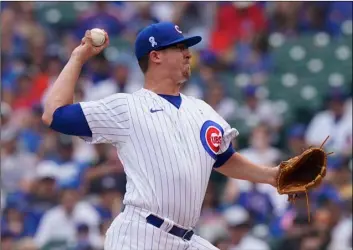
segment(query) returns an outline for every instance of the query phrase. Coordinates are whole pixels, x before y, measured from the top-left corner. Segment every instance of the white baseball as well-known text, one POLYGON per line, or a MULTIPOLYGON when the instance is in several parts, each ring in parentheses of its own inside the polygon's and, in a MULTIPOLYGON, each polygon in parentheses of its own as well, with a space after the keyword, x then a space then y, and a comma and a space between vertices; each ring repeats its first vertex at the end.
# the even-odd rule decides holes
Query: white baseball
POLYGON ((91 34, 92 40, 93 45, 98 47, 104 44, 105 40, 105 32, 101 29, 97 28, 95 28, 90 30, 91 34))

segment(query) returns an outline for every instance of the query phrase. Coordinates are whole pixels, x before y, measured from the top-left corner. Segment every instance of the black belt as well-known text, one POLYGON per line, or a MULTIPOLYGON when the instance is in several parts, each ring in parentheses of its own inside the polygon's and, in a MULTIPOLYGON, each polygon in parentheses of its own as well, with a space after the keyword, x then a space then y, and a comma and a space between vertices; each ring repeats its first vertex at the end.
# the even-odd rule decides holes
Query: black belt
MULTIPOLYGON (((190 240, 194 233, 193 230, 187 230, 179 227, 175 225, 173 225, 173 226, 169 232, 167 232, 171 234, 179 237, 185 240, 190 240)), ((151 214, 152 215, 147 216, 147 223, 151 224, 156 227, 159 228, 160 228, 164 221, 164 219, 162 219, 156 216, 151 214)))

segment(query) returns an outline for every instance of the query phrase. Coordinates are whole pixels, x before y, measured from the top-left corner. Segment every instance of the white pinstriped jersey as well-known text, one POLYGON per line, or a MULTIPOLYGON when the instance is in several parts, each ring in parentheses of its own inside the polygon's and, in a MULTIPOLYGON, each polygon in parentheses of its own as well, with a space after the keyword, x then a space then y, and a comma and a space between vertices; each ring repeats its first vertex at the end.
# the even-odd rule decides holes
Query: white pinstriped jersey
POLYGON ((83 138, 91 143, 110 143, 116 146, 119 157, 123 164, 127 179, 126 192, 123 203, 143 208, 160 216, 171 220, 185 228, 194 227, 199 218, 201 208, 209 178, 216 156, 226 151, 234 137, 238 135, 238 131, 233 128, 208 105, 203 101, 181 94, 182 102, 179 109, 162 97, 144 88, 132 94, 126 94, 118 93, 98 101, 80 103, 92 133, 92 138, 83 138))

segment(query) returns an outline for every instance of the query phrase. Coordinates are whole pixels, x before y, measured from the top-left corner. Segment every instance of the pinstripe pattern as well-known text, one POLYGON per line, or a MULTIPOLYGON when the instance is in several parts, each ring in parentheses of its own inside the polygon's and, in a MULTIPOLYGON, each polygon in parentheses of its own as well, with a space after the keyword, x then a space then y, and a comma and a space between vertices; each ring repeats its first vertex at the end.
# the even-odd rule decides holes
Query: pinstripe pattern
POLYGON ((104 249, 107 250, 182 250, 186 249, 191 250, 216 250, 219 249, 215 247, 207 241, 196 235, 193 236, 190 241, 185 241, 180 238, 163 231, 145 222, 146 210, 132 206, 127 206, 124 212, 119 215, 114 221, 108 230, 106 237, 104 249))
POLYGON ((210 120, 220 125, 224 131, 223 139, 220 148, 220 153, 227 149, 231 140, 237 135, 237 131, 229 126, 212 108, 202 101, 182 95, 182 103, 179 109, 163 98, 144 88, 132 94, 115 94, 99 101, 81 103, 82 108, 92 132, 92 138, 83 138, 90 143, 111 143, 117 147, 119 158, 122 160, 127 178, 127 185, 124 203, 129 208, 117 217, 108 230, 105 245, 106 250, 135 249, 214 249, 208 242, 197 236, 193 236, 190 242, 185 241, 147 223, 142 211, 149 211, 163 218, 168 218, 179 226, 187 229, 195 226, 198 220, 208 181, 215 161, 205 149, 200 139, 201 128, 206 121, 210 120), (151 113, 149 109, 162 110, 157 112, 151 113))

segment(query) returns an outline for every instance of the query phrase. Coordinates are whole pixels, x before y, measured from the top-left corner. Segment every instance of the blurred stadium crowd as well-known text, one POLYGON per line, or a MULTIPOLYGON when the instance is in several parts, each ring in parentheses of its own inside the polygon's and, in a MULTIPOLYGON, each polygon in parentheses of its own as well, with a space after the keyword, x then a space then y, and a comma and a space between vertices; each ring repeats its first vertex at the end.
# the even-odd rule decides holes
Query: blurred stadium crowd
POLYGON ((327 150, 336 152, 329 158, 327 175, 323 184, 309 195, 312 220, 309 224, 305 196, 292 205, 272 187, 236 180, 230 180, 216 173, 212 173, 197 232, 223 250, 233 249, 244 250, 347 250, 352 248, 352 2, 93 2, 1 2, 1 242, 1 250, 70 249, 103 249, 104 234, 111 221, 122 209, 126 178, 114 148, 106 145, 87 145, 79 138, 64 136, 45 127, 41 121, 42 108, 41 103, 49 86, 53 83, 73 50, 79 43, 86 29, 97 27, 107 30, 112 45, 85 65, 76 90, 75 101, 95 100, 117 92, 132 92, 142 87, 143 78, 133 54, 133 43, 137 32, 146 25, 162 20, 171 20, 179 25, 184 34, 201 34, 204 41, 193 49, 193 76, 183 89, 183 93, 204 99, 241 133, 234 143, 235 148, 255 162, 271 166, 299 153, 308 146, 321 144, 327 135, 331 136, 326 146, 327 150))

